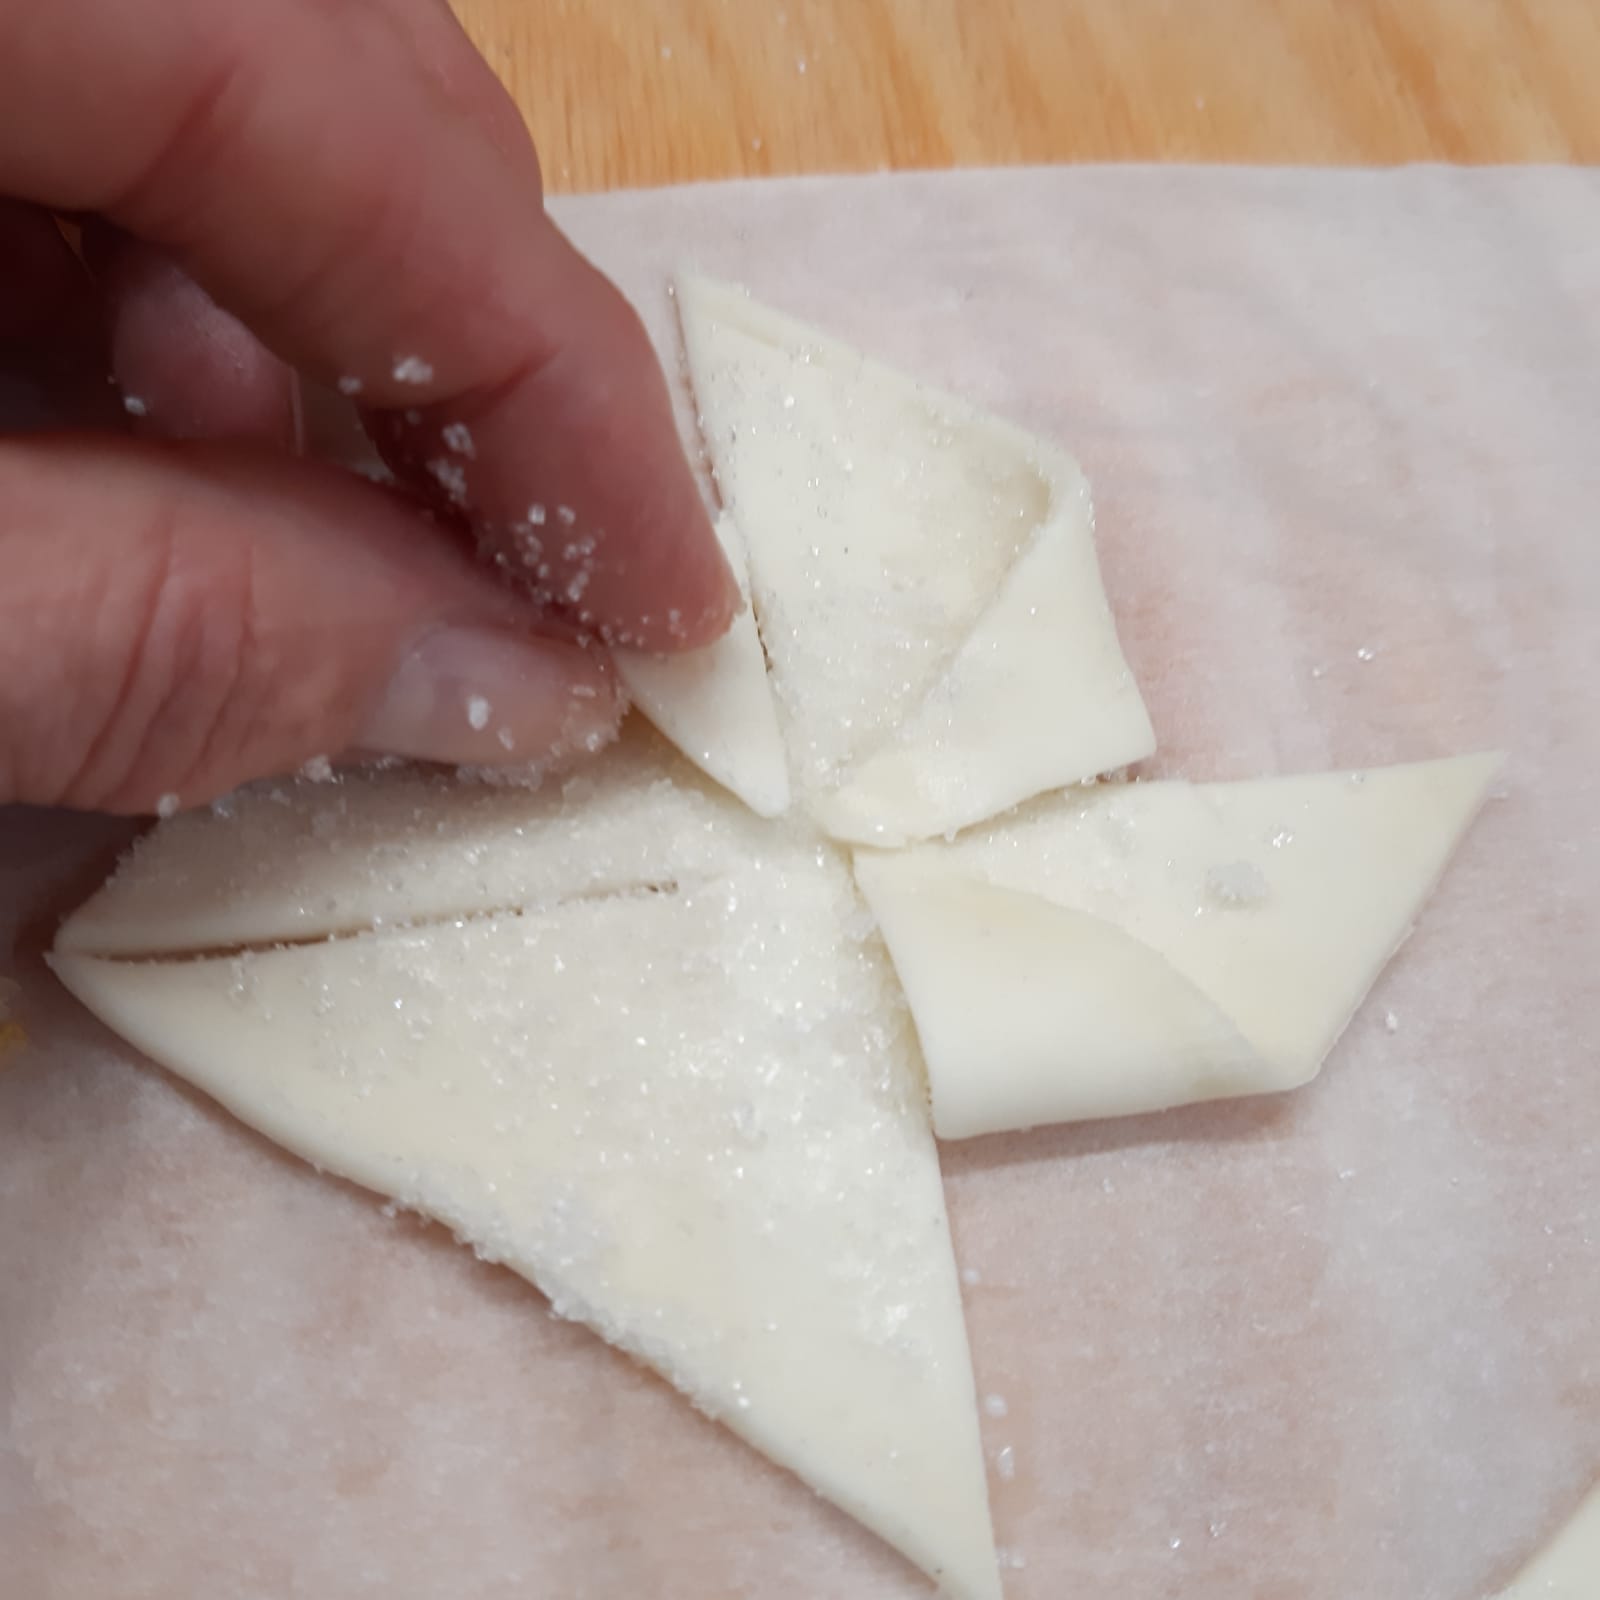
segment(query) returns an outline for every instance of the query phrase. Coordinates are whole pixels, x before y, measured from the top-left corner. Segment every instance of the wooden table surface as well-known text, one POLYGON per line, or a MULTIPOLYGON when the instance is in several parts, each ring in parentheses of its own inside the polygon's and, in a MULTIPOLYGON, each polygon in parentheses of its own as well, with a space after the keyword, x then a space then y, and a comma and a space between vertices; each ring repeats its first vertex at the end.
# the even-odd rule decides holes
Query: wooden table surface
POLYGON ((527 112, 554 192, 752 175, 1085 160, 1178 160, 1373 164, 1412 161, 1600 161, 1600 0, 453 0, 468 29, 527 112))

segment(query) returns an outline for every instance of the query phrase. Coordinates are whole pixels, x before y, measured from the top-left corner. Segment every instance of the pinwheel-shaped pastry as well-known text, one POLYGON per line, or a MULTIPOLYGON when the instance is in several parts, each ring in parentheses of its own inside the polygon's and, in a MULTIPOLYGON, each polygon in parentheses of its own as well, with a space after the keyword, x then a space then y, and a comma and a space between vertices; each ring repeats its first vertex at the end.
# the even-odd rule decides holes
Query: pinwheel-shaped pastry
POLYGON ((753 602, 727 639, 694 658, 622 662, 633 695, 659 733, 636 719, 615 748, 574 775, 521 789, 404 770, 262 786, 160 826, 60 933, 55 969, 82 1001, 143 1050, 309 1161, 444 1222, 484 1258, 504 1264, 898 1548, 953 1596, 984 1600, 1000 1592, 968 1350, 934 1139, 1289 1087, 1309 1079, 1410 922, 1485 791, 1494 757, 1236 784, 1090 782, 1149 755, 1154 734, 1118 644, 1097 569, 1088 485, 1065 454, 718 286, 689 280, 679 290, 691 371, 725 512, 720 531, 753 602))

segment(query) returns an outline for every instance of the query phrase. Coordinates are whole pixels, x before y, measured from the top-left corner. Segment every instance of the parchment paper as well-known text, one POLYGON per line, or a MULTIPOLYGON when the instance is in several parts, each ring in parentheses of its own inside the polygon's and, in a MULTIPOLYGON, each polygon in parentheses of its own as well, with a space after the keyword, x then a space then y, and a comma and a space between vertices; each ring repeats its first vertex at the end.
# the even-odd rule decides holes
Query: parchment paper
MULTIPOLYGON (((1058 440, 1079 454, 1097 491, 1100 550, 1114 607, 1163 744, 1151 772, 1212 777, 1382 762, 1501 745, 1513 754, 1504 782, 1405 948, 1313 1087, 1291 1096, 946 1147, 945 1166, 981 1391, 1005 1399, 985 1438, 1016 1462, 992 1493, 1012 1597, 1471 1600, 1503 1582, 1600 1474, 1600 1062, 1600 843, 1600 529, 1600 175, 1541 171, 1372 175, 1119 169, 868 179, 703 188, 565 202, 560 217, 637 298, 664 349, 676 350, 664 275, 684 257, 1058 440)), ((20 977, 31 1049, 0 1067, 0 1591, 11 1600, 129 1597, 619 1597, 880 1600, 929 1592, 898 1558, 580 1329, 554 1322, 534 1291, 369 1197, 300 1167, 114 1042, 56 992, 35 957, 55 915, 95 881, 117 828, 14 813, 0 821, 0 954, 20 977)))

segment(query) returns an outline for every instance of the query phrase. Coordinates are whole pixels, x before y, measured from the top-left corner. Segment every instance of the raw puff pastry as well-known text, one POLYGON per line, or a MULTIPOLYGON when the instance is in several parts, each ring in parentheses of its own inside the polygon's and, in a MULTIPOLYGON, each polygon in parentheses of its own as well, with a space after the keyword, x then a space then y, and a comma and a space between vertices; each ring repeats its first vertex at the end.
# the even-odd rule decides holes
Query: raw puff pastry
POLYGON ((690 365, 726 514, 717 531, 754 604, 719 645, 693 658, 619 660, 637 704, 700 772, 637 727, 591 769, 537 793, 403 772, 256 788, 226 809, 163 824, 60 933, 55 961, 63 981, 113 1027, 290 1150, 447 1223, 482 1255, 504 1263, 888 1540, 960 1598, 999 1594, 968 1353, 918 1050, 892 956, 931 1070, 935 1118, 952 1135, 1286 1086, 1309 1075, 1401 935, 1482 795, 1491 763, 1440 763, 1373 775, 1359 795, 1346 775, 1224 786, 1105 786, 1003 811, 1148 755, 1155 742, 1098 580, 1088 486, 1069 457, 718 285, 689 279, 679 289, 690 365), (1267 871, 1268 821, 1299 842, 1267 871), (863 845, 854 866, 883 933, 857 896, 844 845, 863 845), (1271 992, 1248 968, 1276 952, 1271 992), (1340 914, 1316 930, 1330 892, 1340 914))

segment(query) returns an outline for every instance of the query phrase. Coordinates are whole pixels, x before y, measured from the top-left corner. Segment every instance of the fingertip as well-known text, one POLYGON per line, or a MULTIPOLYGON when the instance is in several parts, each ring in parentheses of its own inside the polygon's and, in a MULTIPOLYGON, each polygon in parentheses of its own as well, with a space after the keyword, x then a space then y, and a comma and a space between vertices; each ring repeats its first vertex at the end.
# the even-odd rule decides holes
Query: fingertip
POLYGON ((698 519, 699 526, 674 542, 684 553, 685 570, 676 586, 686 593, 704 595, 702 604, 668 609, 664 619, 651 618, 643 630, 643 648, 670 653, 707 647, 725 635, 746 602, 733 568, 715 535, 709 519, 702 514, 698 519))
POLYGON ((0 444, 0 499, 8 507, 0 545, 11 544, 13 583, 0 586, 0 800, 136 813, 204 802, 251 779, 295 770, 309 759, 363 752, 482 767, 541 767, 578 758, 612 738, 624 707, 609 660, 599 644, 532 636, 512 599, 396 497, 317 464, 281 462, 258 450, 210 446, 153 449, 128 440, 62 434, 0 444))
POLYGON ((614 401, 595 403, 584 390, 590 368, 574 373, 544 368, 490 401, 479 399, 364 413, 368 431, 395 476, 445 515, 469 523, 501 572, 541 616, 554 616, 609 643, 668 653, 703 647, 724 634, 744 603, 739 584, 718 540, 676 436, 663 395, 659 413, 635 393, 624 408, 614 401))

